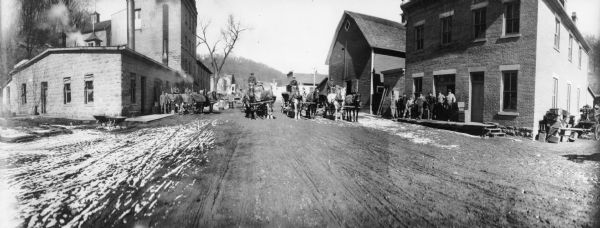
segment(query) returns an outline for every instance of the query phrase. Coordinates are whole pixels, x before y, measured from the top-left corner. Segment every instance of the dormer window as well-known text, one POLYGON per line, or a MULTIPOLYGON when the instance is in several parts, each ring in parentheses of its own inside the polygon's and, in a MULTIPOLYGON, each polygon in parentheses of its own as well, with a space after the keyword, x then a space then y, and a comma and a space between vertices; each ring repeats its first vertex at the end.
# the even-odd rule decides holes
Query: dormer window
POLYGON ((350 21, 346 21, 345 26, 346 27, 344 27, 346 31, 348 31, 350 27, 350 21))

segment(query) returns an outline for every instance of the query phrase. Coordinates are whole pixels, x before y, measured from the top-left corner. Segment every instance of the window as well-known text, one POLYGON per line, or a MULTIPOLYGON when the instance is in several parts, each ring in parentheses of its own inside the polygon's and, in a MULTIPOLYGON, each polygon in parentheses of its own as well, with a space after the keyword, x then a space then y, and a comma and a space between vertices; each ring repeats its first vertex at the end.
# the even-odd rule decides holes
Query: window
POLYGON ((345 26, 346 27, 344 27, 346 31, 348 31, 350 27, 350 21, 346 21, 345 26))
POLYGON ((27 90, 26 85, 24 82, 21 86, 21 102, 22 104, 26 104, 27 102, 26 96, 27 94, 27 90))
POLYGON ((581 108, 580 100, 581 96, 580 98, 581 92, 581 88, 578 88, 577 91, 577 101, 576 105, 577 104, 576 108, 578 109, 581 108))
POLYGON ((505 34, 517 34, 521 31, 519 31, 520 27, 520 2, 518 1, 512 1, 514 2, 509 2, 505 4, 505 34))
POLYGON ((506 71, 508 72, 503 72, 503 110, 510 110, 514 111, 517 110, 517 71, 506 71))
POLYGON ((131 103, 136 103, 136 75, 133 73, 131 73, 130 82, 130 95, 131 103))
POLYGON ((556 19, 554 39, 554 45, 555 49, 559 50, 560 46, 560 21, 557 19, 556 19))
POLYGON ((552 104, 552 108, 557 108, 558 104, 558 78, 553 78, 553 87, 552 104))
POLYGON ((10 92, 10 87, 6 87, 6 95, 7 99, 7 103, 9 106, 11 102, 10 97, 11 93, 10 92))
POLYGON ((447 44, 451 42, 452 40, 452 20, 453 16, 449 16, 447 17, 441 18, 442 32, 441 30, 442 36, 442 44, 447 44))
POLYGON ((581 69, 582 61, 582 48, 583 47, 579 46, 578 55, 578 61, 579 59, 578 64, 578 68, 581 69))
POLYGON ((424 30, 424 25, 420 25, 415 27, 415 33, 416 49, 419 50, 424 48, 424 38, 423 34, 424 30))
POLYGON ((95 102, 94 101, 93 90, 93 80, 89 79, 86 79, 84 87, 84 100, 86 104, 95 102))
POLYGON ((477 39, 485 38, 486 36, 486 8, 481 8, 473 11, 473 18, 474 34, 474 38, 477 39))
POLYGON ((568 84, 567 87, 567 97, 566 108, 568 112, 571 112, 571 84, 568 84))
POLYGON ((569 45, 568 50, 569 48, 568 53, 568 59, 571 63, 572 61, 572 56, 573 36, 571 35, 569 35, 569 45))
POLYGON ((141 23, 142 25, 141 16, 141 9, 136 9, 134 12, 134 18, 135 16, 134 23, 135 29, 141 29, 141 23))
POLYGON ((63 96, 64 104, 67 104, 71 103, 71 83, 70 78, 66 78, 64 79, 63 90, 63 96))
POLYGON ((422 90, 423 78, 421 77, 417 77, 419 78, 413 78, 413 83, 415 97, 421 96, 419 95, 422 94, 422 90))

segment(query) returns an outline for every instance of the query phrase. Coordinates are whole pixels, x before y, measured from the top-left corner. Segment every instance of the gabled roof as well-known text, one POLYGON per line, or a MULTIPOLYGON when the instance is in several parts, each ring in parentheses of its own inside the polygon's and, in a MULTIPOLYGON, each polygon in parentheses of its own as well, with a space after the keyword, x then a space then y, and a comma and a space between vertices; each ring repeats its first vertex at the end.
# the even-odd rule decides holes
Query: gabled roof
POLYGON ((406 45, 405 41, 406 31, 405 26, 400 23, 372 16, 349 11, 345 11, 338 25, 325 63, 328 64, 337 37, 345 21, 350 18, 354 21, 363 35, 366 39, 371 48, 375 49, 386 50, 404 53, 406 45))
MULTIPOLYGON (((294 73, 293 76, 296 81, 300 84, 313 84, 313 74, 294 73)), ((327 78, 327 75, 321 74, 316 74, 314 78, 314 82, 317 83, 321 82, 324 78, 327 78)))
POLYGON ((102 40, 101 39, 97 37, 95 32, 94 32, 85 40, 83 41, 87 42, 94 41, 98 41, 102 42, 102 40))
POLYGON ((85 26, 81 31, 82 34, 90 33, 94 31, 103 31, 109 29, 111 26, 111 20, 107 20, 105 21, 99 22, 94 25, 95 26, 89 25, 85 26))

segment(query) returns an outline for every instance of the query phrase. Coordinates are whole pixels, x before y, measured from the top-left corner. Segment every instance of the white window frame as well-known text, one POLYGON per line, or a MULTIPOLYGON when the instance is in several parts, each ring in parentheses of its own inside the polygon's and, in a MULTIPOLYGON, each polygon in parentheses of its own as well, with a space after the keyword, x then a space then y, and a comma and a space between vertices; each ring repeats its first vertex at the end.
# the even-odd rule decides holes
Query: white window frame
POLYGON ((558 108, 558 84, 559 78, 557 77, 553 77, 553 82, 552 104, 552 108, 558 108))
POLYGON ((141 30, 142 28, 142 22, 141 9, 139 8, 134 10, 134 29, 137 30, 141 30))
POLYGON ((554 47, 558 52, 560 49, 560 38, 561 22, 557 17, 555 20, 555 25, 554 42, 554 47))
POLYGON ((567 83, 567 94, 566 98, 567 97, 566 109, 570 114, 571 112, 571 106, 572 90, 572 85, 569 81, 569 83, 567 83))
POLYGON ((573 46, 573 35, 571 34, 569 34, 569 48, 568 59, 571 63, 572 62, 572 58, 573 46))
POLYGON ((500 109, 504 112, 518 112, 518 99, 519 95, 518 90, 519 85, 518 84, 520 72, 520 70, 516 69, 512 69, 508 70, 503 70, 499 73, 501 73, 501 86, 500 90, 501 96, 500 109), (517 82, 516 84, 517 88, 513 88, 515 89, 515 91, 517 99, 514 109, 508 109, 504 108, 505 101, 504 98, 505 88, 504 83, 505 85, 505 74, 508 73, 516 73, 516 78, 517 82))
POLYGON ((520 17, 521 11, 521 4, 520 0, 503 0, 503 14, 502 18, 503 22, 502 32, 503 36, 512 36, 517 35, 521 33, 521 23, 520 23, 522 18, 520 17), (514 32, 508 33, 507 28, 507 10, 508 12, 507 7, 510 4, 517 4, 518 8, 518 14, 519 12, 518 18, 517 16, 519 28, 517 32, 514 32))

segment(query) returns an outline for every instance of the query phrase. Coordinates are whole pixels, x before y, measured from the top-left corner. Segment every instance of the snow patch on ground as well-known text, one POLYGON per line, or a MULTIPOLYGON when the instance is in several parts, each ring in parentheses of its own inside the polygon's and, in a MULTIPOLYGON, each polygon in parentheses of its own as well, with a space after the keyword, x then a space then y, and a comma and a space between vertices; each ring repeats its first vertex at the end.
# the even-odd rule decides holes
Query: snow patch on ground
POLYGON ((417 144, 430 145, 446 149, 454 149, 460 147, 457 145, 447 145, 442 143, 443 134, 449 134, 454 132, 438 130, 440 129, 427 128, 417 125, 408 124, 395 122, 391 120, 379 118, 371 115, 361 115, 358 122, 362 126, 384 131, 389 133, 411 141, 412 142, 417 144))
POLYGON ((18 206, 16 196, 14 189, 10 187, 6 181, 5 175, 3 172, 0 176, 0 227, 4 227, 9 228, 14 227, 18 227, 19 223, 18 210, 18 206))
MULTIPOLYGON (((214 144, 214 133, 209 127, 216 125, 215 121, 202 120, 183 125, 140 129, 133 132, 115 134, 90 130, 78 131, 73 135, 55 138, 50 145, 44 145, 49 150, 40 150, 39 145, 34 143, 15 145, 0 145, 3 149, 8 149, 6 155, 0 155, 0 164, 11 164, 0 166, 0 197, 2 216, 11 216, 4 207, 10 202, 10 197, 18 199, 19 224, 28 221, 25 227, 80 227, 96 213, 104 209, 114 207, 111 214, 116 222, 128 215, 151 216, 158 197, 156 193, 174 187, 171 179, 181 175, 181 171, 189 166, 191 161, 200 157, 214 144), (13 188, 15 192, 4 193, 3 183, 13 188)), ((8 218, 0 217, 1 222, 12 221, 8 218)), ((0 227, 13 227, 5 225, 0 223, 0 227)))

